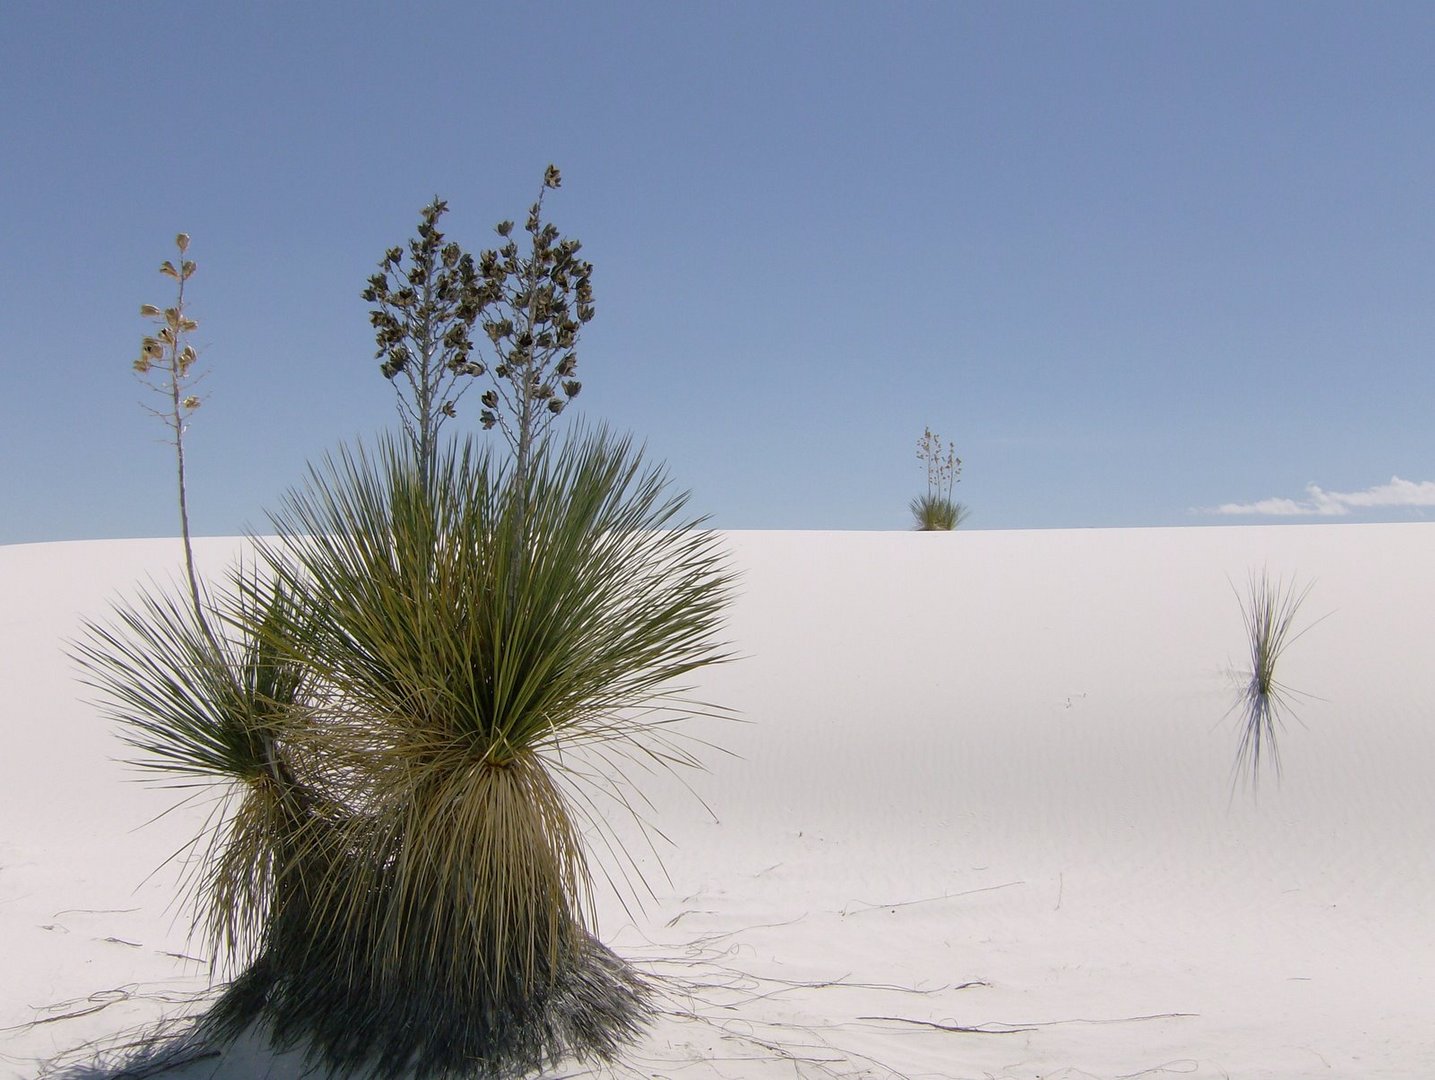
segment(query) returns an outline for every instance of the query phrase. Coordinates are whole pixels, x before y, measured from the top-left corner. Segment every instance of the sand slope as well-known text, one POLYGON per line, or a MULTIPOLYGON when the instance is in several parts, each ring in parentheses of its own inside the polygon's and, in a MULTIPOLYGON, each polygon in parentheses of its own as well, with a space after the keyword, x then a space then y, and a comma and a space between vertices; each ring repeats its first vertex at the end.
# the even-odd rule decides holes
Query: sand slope
MULTIPOLYGON (((1435 883, 1435 525, 1407 524, 949 534, 740 532, 725 537, 743 582, 727 628, 741 659, 704 675, 697 696, 735 708, 743 722, 696 721, 691 730, 733 751, 691 782, 713 813, 667 778, 652 782, 668 879, 643 856, 656 897, 630 916, 611 894, 600 898, 603 937, 651 969, 685 978, 694 997, 673 999, 699 1018, 664 1020, 631 1059, 640 1076, 1219 1077, 1435 1077, 1435 936, 1426 913, 1435 883), (1246 648, 1233 583, 1260 567, 1313 584, 1302 622, 1327 616, 1290 648, 1279 675, 1309 695, 1281 742, 1285 780, 1228 798, 1237 721, 1226 717, 1246 648)), ((151 874, 203 821, 205 802, 141 827, 176 798, 131 782, 112 731, 98 721, 60 648, 84 615, 103 616, 108 598, 149 576, 167 579, 178 569, 177 541, 119 541, 0 547, 0 660, 6 687, 0 772, 0 1077, 35 1076, 37 1059, 151 1018, 205 981, 205 966, 189 958, 173 866, 151 874)), ((201 560, 216 573, 244 546, 237 540, 202 540, 201 560)))

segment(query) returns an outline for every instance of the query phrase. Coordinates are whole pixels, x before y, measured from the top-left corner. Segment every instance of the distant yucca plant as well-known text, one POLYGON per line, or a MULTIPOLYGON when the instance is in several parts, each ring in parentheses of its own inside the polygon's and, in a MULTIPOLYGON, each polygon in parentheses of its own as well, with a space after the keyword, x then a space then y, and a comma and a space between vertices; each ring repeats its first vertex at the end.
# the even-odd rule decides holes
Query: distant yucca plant
POLYGON ((952 489, 960 476, 962 461, 955 455, 954 444, 948 442, 944 448, 940 439, 927 427, 918 444, 918 457, 925 463, 927 472, 927 491, 925 495, 915 497, 909 505, 918 531, 948 531, 956 529, 969 514, 965 505, 952 500, 952 489))
POLYGON ((1279 777, 1282 771, 1275 731, 1290 712, 1291 698, 1300 694, 1278 681, 1276 675, 1277 664, 1287 648, 1312 627, 1313 623, 1298 631, 1293 630, 1296 618, 1311 589, 1310 584, 1298 589, 1294 583, 1272 578, 1264 571, 1251 576, 1245 598, 1238 596, 1248 641, 1250 666, 1237 703, 1242 719, 1242 735, 1232 772, 1233 787, 1243 773, 1249 773, 1253 792, 1258 791, 1262 760, 1268 759, 1279 777))
POLYGON ((411 448, 391 442, 339 455, 272 518, 279 539, 258 541, 267 568, 292 603, 259 633, 313 680, 290 728, 289 764, 313 814, 280 878, 302 884, 295 897, 271 908, 257 957, 216 1006, 209 1023, 224 1038, 259 1022, 282 1044, 305 1044, 329 1068, 432 1077, 521 1075, 568 1054, 608 1061, 649 1015, 644 985, 594 937, 582 826, 606 827, 585 810, 603 790, 630 806, 621 789, 626 763, 687 764, 693 759, 664 733, 661 708, 693 669, 724 658, 712 639, 730 584, 714 537, 683 516, 684 501, 627 443, 599 433, 538 450, 524 485, 470 444, 441 453, 426 484, 411 448))

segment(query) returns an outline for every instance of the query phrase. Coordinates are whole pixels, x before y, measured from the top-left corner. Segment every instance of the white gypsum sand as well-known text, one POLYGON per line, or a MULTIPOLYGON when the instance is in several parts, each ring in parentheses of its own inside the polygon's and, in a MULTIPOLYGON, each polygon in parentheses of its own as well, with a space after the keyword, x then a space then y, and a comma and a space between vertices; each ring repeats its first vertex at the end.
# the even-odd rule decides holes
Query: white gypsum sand
MULTIPOLYGON (((1435 877, 1435 729, 1426 712, 1435 692, 1435 525, 1411 524, 928 534, 737 532, 725 536, 742 579, 727 635, 744 659, 703 673, 695 696, 735 708, 744 722, 696 721, 690 729, 738 755, 707 754, 711 771, 688 778, 716 816, 669 778, 650 783, 667 876, 634 844, 656 895, 630 917, 606 888, 600 893, 601 937, 642 967, 678 978, 666 1016, 632 1052, 633 1075, 752 1078, 804 1076, 1387 1078, 1435 1077, 1429 973, 1435 970, 1435 941, 1426 912, 1435 877), (1256 568, 1314 583, 1301 618, 1327 618, 1280 657, 1279 680, 1302 693, 1279 737, 1284 777, 1263 776, 1258 802, 1230 781, 1242 721, 1233 713, 1249 651, 1232 583, 1256 568)), ((161 539, 0 547, 0 656, 7 690, 0 783, 0 1078, 36 1076, 39 1062, 89 1040, 113 1037, 176 1009, 208 980, 203 958, 187 959, 188 910, 176 903, 177 866, 157 867, 199 828, 209 798, 150 821, 185 794, 136 784, 115 732, 86 700, 62 644, 139 580, 179 578, 178 542, 161 539)), ((268 1065, 204 1059, 183 1075, 260 1076, 268 1065)), ((201 570, 217 575, 244 543, 200 540, 201 570)))

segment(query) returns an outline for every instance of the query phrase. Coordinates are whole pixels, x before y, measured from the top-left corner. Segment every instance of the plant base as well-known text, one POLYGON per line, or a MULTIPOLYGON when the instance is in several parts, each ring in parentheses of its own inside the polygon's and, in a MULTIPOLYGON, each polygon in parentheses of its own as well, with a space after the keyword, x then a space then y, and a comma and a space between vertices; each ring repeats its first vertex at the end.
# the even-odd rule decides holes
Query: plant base
POLYGON ((531 981, 514 983, 476 1002, 434 992, 436 980, 413 978, 367 978, 360 971, 340 980, 336 971, 321 978, 311 971, 292 978, 278 975, 269 957, 262 957, 229 986, 200 1023, 201 1041, 224 1045, 256 1034, 276 1052, 298 1052, 309 1065, 332 1076, 375 1077, 391 1080, 517 1080, 568 1059, 613 1062, 623 1046, 638 1036, 653 1017, 652 989, 627 963, 585 931, 579 931, 575 945, 554 971, 536 972, 531 981))

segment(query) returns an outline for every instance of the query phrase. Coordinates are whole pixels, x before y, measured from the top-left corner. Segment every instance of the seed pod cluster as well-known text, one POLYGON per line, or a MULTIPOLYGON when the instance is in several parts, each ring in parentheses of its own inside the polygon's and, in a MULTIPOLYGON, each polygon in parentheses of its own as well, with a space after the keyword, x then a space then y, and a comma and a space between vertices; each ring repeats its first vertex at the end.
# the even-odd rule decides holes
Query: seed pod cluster
POLYGON ((414 392, 417 413, 455 416, 457 394, 450 394, 458 378, 482 375, 486 366, 470 359, 473 352, 472 329, 489 298, 475 270, 474 259, 455 242, 447 241, 438 226, 448 204, 437 198, 422 210, 416 237, 409 242, 407 266, 403 248, 388 248, 377 272, 370 277, 361 297, 375 306, 370 312, 382 375, 391 380, 404 373, 414 392))
POLYGON ((485 429, 500 428, 514 450, 522 473, 530 452, 548 426, 583 389, 575 375, 580 328, 593 319, 592 264, 580 258, 581 242, 563 236, 542 218, 544 193, 562 185, 558 168, 549 165, 541 189, 526 218, 527 250, 520 250, 513 221, 500 221, 495 230, 503 244, 473 259, 438 229, 448 204, 437 198, 423 210, 416 237, 404 248, 389 248, 361 295, 369 304, 381 373, 396 385, 404 427, 424 463, 432 461, 439 426, 457 414, 457 402, 476 376, 489 375, 492 385, 481 395, 480 423, 485 429), (479 359, 472 332, 477 325, 492 354, 491 364, 479 359))
POLYGON ((480 326, 498 356, 492 370, 496 387, 483 395, 480 418, 485 430, 500 426, 521 456, 547 425, 583 388, 574 376, 577 365, 576 345, 581 328, 595 316, 591 282, 592 264, 580 258, 581 242, 561 237, 555 226, 542 220, 543 194, 562 185, 559 170, 551 165, 546 169, 542 192, 530 208, 524 228, 529 237, 528 252, 522 252, 513 237, 514 223, 505 219, 494 230, 504 242, 501 247, 481 253, 478 267, 490 300, 480 326))
POLYGON ((186 315, 184 309, 184 285, 197 269, 195 262, 183 258, 191 240, 186 233, 176 235, 176 246, 181 257, 177 263, 166 259, 159 268, 160 273, 178 282, 178 296, 174 306, 162 308, 152 304, 141 304, 140 316, 158 325, 157 329, 142 338, 139 356, 132 363, 133 370, 145 379, 150 389, 167 400, 166 408, 150 410, 178 433, 184 414, 200 406, 201 400, 197 395, 184 393, 185 384, 197 359, 196 350, 184 340, 186 334, 196 329, 199 323, 186 315))

